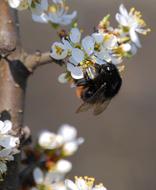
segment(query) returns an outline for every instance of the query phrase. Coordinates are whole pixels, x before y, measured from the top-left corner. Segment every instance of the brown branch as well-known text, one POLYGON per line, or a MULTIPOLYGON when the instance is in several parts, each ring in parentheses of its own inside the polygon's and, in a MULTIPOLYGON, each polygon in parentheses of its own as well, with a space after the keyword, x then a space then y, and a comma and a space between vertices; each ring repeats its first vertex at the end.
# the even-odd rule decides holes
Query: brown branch
POLYGON ((42 65, 48 64, 49 63, 53 63, 54 61, 50 56, 50 52, 41 53, 40 51, 37 51, 33 54, 24 55, 24 64, 29 71, 32 72, 38 67, 42 65))
MULTIPOLYGON (((17 20, 17 14, 15 10, 9 8, 7 1, 3 0, 0 0, 0 113, 5 111, 10 117, 14 127, 16 130, 21 128, 23 121, 24 99, 25 93, 26 83, 28 72, 19 59, 21 56, 21 52, 19 32, 17 20), (10 53, 9 60, 3 58, 10 53)), ((18 190, 18 172, 20 156, 17 156, 15 161, 8 163, 8 169, 7 174, 4 180, 0 185, 0 190, 18 190)), ((1 119, 5 119, 5 117, 1 119)))
MULTIPOLYGON (((19 28, 17 13, 14 9, 9 8, 8 4, 6 0, 0 0, 0 114, 5 118, 0 119, 5 119, 6 114, 1 114, 5 112, 11 119, 13 126, 16 131, 20 131, 23 124, 25 94, 27 79, 30 73, 36 68, 41 65, 49 63, 54 62, 50 56, 50 52, 48 53, 41 53, 37 51, 34 55, 29 55, 23 52, 20 41, 19 28)), ((8 164, 8 168, 7 173, 3 182, 0 182, 0 190, 18 190, 19 184, 19 180, 18 171, 20 163, 20 154, 16 159, 8 164)))

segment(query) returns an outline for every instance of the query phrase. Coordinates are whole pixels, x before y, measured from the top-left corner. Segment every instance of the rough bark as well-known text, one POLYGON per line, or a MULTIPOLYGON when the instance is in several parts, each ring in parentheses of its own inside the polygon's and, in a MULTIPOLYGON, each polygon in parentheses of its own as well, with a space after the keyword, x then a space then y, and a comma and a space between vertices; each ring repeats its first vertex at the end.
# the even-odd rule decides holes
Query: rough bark
MULTIPOLYGON (((19 59, 21 55, 21 48, 20 46, 18 26, 16 12, 10 9, 6 1, 4 0, 0 0, 0 113, 8 113, 6 114, 2 114, 1 119, 7 119, 4 117, 10 117, 13 124, 14 129, 19 130, 22 125, 23 118, 24 100, 25 91, 26 83, 28 72, 25 68, 22 63, 19 59)), ((18 190, 18 169, 19 165, 20 155, 15 157, 15 161, 8 163, 8 171, 6 176, 4 180, 0 185, 0 189, 5 190, 18 190)))

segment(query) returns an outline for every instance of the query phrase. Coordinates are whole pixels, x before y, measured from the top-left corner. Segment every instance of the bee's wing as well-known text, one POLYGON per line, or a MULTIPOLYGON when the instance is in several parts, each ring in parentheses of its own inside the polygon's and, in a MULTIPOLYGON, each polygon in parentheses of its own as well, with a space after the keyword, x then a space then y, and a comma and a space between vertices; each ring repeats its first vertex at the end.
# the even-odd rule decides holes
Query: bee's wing
POLYGON ((93 114, 95 115, 95 116, 100 114, 106 109, 109 104, 111 100, 112 99, 107 99, 109 100, 106 100, 102 103, 94 104, 93 114))
POLYGON ((90 104, 85 102, 81 104, 76 111, 76 113, 84 112, 92 108, 93 106, 93 104, 90 104))
MULTIPOLYGON (((93 103, 95 104, 91 103, 83 102, 77 110, 76 113, 84 112, 92 108, 94 108, 95 105, 99 105, 100 107, 101 103, 93 103)), ((101 86, 95 93, 95 94, 87 100, 90 102, 91 102, 95 99, 98 99, 96 101, 99 99, 101 99, 100 96, 102 89, 103 91, 103 86, 101 86)), ((103 96, 102 97, 103 99, 103 96)))

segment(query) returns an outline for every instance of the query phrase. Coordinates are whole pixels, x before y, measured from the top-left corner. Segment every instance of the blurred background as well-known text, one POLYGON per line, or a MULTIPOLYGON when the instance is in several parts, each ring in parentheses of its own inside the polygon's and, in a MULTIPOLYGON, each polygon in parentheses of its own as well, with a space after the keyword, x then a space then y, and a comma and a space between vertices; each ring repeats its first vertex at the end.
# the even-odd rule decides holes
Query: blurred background
MULTIPOLYGON (((28 87, 26 96, 25 125, 31 126, 35 138, 41 130, 46 129, 56 132, 58 127, 63 123, 68 123, 76 127, 79 135, 85 138, 85 143, 80 148, 78 152, 72 157, 73 165, 73 169, 69 176, 71 178, 76 175, 85 175, 94 176, 98 182, 103 182, 106 187, 111 190, 155 190, 156 188, 156 102, 156 67, 155 60, 156 38, 155 24, 156 16, 156 0, 147 0, 149 1, 137 0, 74 0, 69 2, 70 6, 72 10, 78 10, 79 18, 79 27, 84 29, 84 35, 92 33, 93 27, 97 25, 99 20, 105 15, 109 13, 111 14, 112 25, 116 26, 117 24, 114 18, 120 4, 123 2, 128 9, 133 6, 142 12, 145 20, 153 31, 146 37, 142 41, 143 48, 139 50, 138 54, 130 60, 125 61, 126 66, 126 70, 124 75, 122 88, 116 98, 114 98, 106 111, 98 117, 94 117, 91 112, 79 114, 75 114, 75 110, 79 106, 80 102, 75 95, 74 90, 70 88, 68 84, 63 85, 58 83, 57 78, 60 73, 62 73, 62 68, 56 65, 48 65, 38 68, 28 81, 28 87)), ((58 39, 56 32, 48 25, 33 23, 31 19, 31 15, 27 12, 20 12, 21 33, 23 45, 28 52, 33 52, 37 49, 44 51, 49 50, 52 43, 58 39)))

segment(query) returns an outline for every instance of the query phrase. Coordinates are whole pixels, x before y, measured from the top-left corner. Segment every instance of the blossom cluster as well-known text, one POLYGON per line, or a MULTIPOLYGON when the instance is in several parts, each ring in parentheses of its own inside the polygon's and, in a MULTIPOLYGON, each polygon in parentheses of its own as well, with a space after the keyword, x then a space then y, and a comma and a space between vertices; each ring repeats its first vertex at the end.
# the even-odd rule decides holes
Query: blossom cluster
POLYGON ((14 155, 18 153, 19 153, 18 147, 20 142, 18 137, 14 136, 12 133, 12 122, 8 120, 2 121, 0 119, 0 181, 3 180, 3 176, 6 174, 7 170, 7 162, 9 161, 13 161, 14 159, 14 155))
POLYGON ((80 137, 81 138, 77 138, 77 130, 73 127, 67 124, 63 124, 59 129, 57 134, 47 131, 42 132, 39 138, 38 143, 41 148, 49 150, 54 149, 60 148, 61 146, 61 154, 65 156, 69 156, 73 154, 73 153, 77 151, 79 145, 83 143, 84 139, 80 137))
POLYGON ((64 182, 65 175, 71 170, 72 166, 71 162, 70 162, 65 158, 75 153, 79 146, 79 145, 83 143, 84 139, 82 138, 77 138, 77 130, 72 126, 65 124, 60 127, 57 133, 53 133, 49 131, 43 131, 40 135, 36 144, 34 147, 28 147, 24 149, 25 154, 25 158, 23 159, 23 163, 28 166, 22 172, 23 174, 21 179, 23 188, 26 189, 38 190, 47 189, 51 190, 52 189, 65 189, 64 182), (30 168, 34 168, 28 172, 24 172, 26 171, 30 169, 30 168))
POLYGON ((70 14, 68 14, 68 9, 70 8, 66 5, 65 0, 50 0, 51 2, 50 4, 48 0, 8 0, 10 7, 20 10, 23 10, 28 9, 31 11, 32 15, 32 19, 36 22, 45 23, 49 23, 57 25, 66 25, 70 24, 77 15, 77 13, 78 12, 74 11, 70 14))
POLYGON ((132 8, 129 13, 123 4, 119 8, 119 13, 116 14, 116 19, 119 24, 120 25, 116 28, 111 27, 109 19, 111 17, 108 15, 101 21, 96 29, 92 34, 85 37, 81 40, 82 31, 76 27, 72 28, 70 32, 66 34, 65 31, 61 38, 61 42, 54 42, 51 48, 51 57, 56 60, 62 60, 65 64, 65 72, 59 77, 59 81, 64 83, 68 81, 72 82, 72 81, 86 78, 93 79, 97 76, 96 65, 103 65, 108 63, 116 65, 120 72, 121 68, 124 57, 128 58, 134 55, 141 46, 140 40, 138 34, 146 35, 151 29, 146 28, 146 23, 142 18, 141 13, 132 8))

